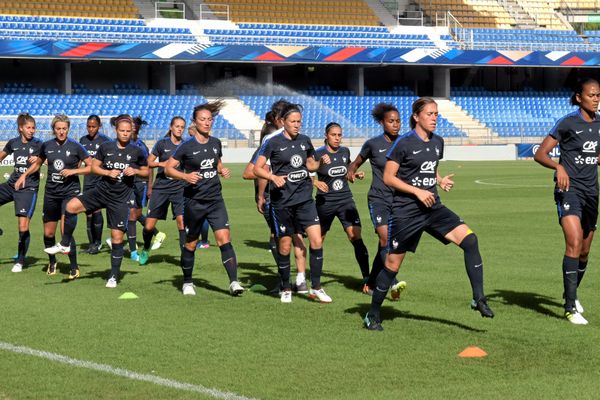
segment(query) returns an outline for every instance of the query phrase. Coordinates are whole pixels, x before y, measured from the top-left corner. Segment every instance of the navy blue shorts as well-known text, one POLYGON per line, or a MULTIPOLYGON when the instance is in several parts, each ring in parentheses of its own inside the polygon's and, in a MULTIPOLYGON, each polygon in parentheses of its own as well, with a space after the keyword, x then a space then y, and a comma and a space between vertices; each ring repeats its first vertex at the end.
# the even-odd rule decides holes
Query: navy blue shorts
POLYGON ((0 206, 1 206, 10 202, 14 202, 15 217, 26 217, 31 219, 35 209, 37 198, 37 190, 28 189, 24 189, 17 191, 5 181, 4 183, 0 184, 0 206))
POLYGON ((373 200, 369 199, 368 204, 371 220, 374 226, 375 230, 379 227, 388 225, 388 220, 391 214, 392 210, 392 204, 379 199, 373 200))
POLYGON ((184 198, 184 223, 188 240, 197 240, 201 233, 204 221, 207 220, 213 232, 223 229, 229 229, 229 224, 227 210, 223 199, 213 200, 207 201, 184 198))
POLYGON ((59 221, 65 212, 67 203, 75 196, 68 197, 60 196, 53 195, 46 192, 44 195, 43 208, 43 212, 42 219, 44 223, 48 222, 59 221))
POLYGON ((133 205, 133 199, 116 199, 110 196, 112 195, 96 188, 87 191, 77 196, 85 208, 86 212, 90 212, 105 208, 106 209, 108 228, 113 229, 120 230, 126 233, 129 216, 129 212, 133 205))
POLYGON ((148 218, 155 218, 161 220, 165 220, 168 212, 169 205, 171 205, 172 214, 174 219, 178 216, 183 215, 184 209, 184 205, 183 190, 176 192, 165 193, 159 190, 154 189, 150 198, 148 206, 147 215, 148 218))
POLYGON ((573 189, 565 192, 555 188, 554 198, 556 203, 559 222, 560 223, 562 217, 572 215, 579 217, 582 229, 584 234, 584 238, 588 237, 589 233, 596 230, 598 215, 598 195, 593 195, 585 194, 573 189))
POLYGON ((275 230, 276 237, 290 236, 296 233, 302 233, 309 227, 315 225, 320 225, 319 217, 316 208, 315 202, 312 199, 305 202, 291 206, 280 208, 276 206, 271 207, 272 222, 275 230))
POLYGON ((318 196, 316 200, 316 205, 321 227, 321 231, 322 235, 329 231, 334 220, 337 217, 340 221, 344 230, 351 226, 361 226, 359 214, 353 199, 349 199, 344 201, 327 202, 323 197, 318 196))
POLYGON ((135 181, 133 190, 134 200, 134 204, 133 208, 137 209, 141 209, 145 207, 147 203, 147 182, 139 181, 135 181))

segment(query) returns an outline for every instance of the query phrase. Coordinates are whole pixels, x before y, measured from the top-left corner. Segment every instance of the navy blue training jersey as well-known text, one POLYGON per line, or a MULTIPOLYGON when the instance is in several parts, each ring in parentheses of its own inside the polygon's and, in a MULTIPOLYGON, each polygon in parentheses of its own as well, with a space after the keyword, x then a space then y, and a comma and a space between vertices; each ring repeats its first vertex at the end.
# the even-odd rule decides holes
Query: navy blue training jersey
POLYGON ((352 196, 347 179, 347 168, 350 162, 350 150, 346 147, 340 147, 335 153, 328 150, 326 145, 315 150, 315 159, 320 160, 324 155, 328 154, 331 161, 331 164, 321 164, 317 172, 318 180, 324 182, 328 187, 328 192, 317 191, 317 197, 323 197, 329 201, 346 200, 352 196))
MULTIPOLYGON (((157 189, 167 193, 178 192, 185 186, 183 181, 170 178, 165 175, 164 167, 158 167, 156 176, 153 185, 153 189, 157 189)), ((172 142, 171 137, 165 137, 156 142, 151 152, 156 158, 158 162, 163 162, 169 159, 174 153, 178 146, 172 142)))
POLYGON ((416 132, 412 130, 397 139, 387 155, 388 159, 399 164, 399 169, 397 175, 398 178, 409 185, 432 192, 435 196, 436 201, 433 207, 428 208, 419 201, 414 195, 396 190, 394 192, 394 207, 401 207, 404 215, 409 216, 419 214, 424 211, 435 209, 442 205, 437 191, 437 171, 439 164, 439 160, 443 159, 444 141, 440 136, 432 133, 428 142, 421 139, 416 132))
POLYGON ((259 151, 259 155, 264 156, 270 161, 272 173, 278 176, 286 176, 286 181, 281 189, 270 183, 270 199, 272 204, 277 207, 284 207, 299 204, 312 199, 312 181, 305 163, 307 159, 314 156, 314 148, 308 136, 299 134, 293 139, 287 138, 284 133, 280 133, 269 140, 262 145, 259 151))
POLYGON ((73 175, 65 178, 59 173, 65 169, 77 169, 82 161, 89 157, 87 151, 77 142, 67 137, 64 143, 60 144, 55 139, 51 139, 43 143, 40 154, 40 156, 43 160, 47 160, 48 168, 48 175, 45 188, 45 193, 57 196, 62 196, 67 197, 74 196, 80 193, 81 189, 78 175, 73 175))
MULTIPOLYGON (((110 138, 102 134, 97 133, 93 138, 88 135, 81 137, 79 141, 80 143, 88 153, 91 157, 95 157, 97 151, 101 144, 107 142, 111 140, 110 138)), ((89 174, 84 176, 84 188, 91 188, 95 185, 100 181, 100 177, 94 174, 89 174)))
MULTIPOLYGON (((250 163, 255 164, 259 154, 260 148, 259 146, 252 155, 250 163)), ((258 202, 258 179, 254 179, 253 181, 254 185, 255 197, 255 202, 258 202)), ((269 184, 271 183, 267 183, 267 187, 265 189, 263 197, 264 197, 265 201, 265 202, 269 203, 270 202, 269 193, 269 184)))
POLYGON ((180 162, 180 168, 186 173, 196 172, 202 178, 194 185, 184 182, 184 198, 200 200, 217 200, 222 198, 221 185, 217 170, 219 161, 222 156, 222 145, 219 139, 209 136, 207 143, 201 144, 194 136, 182 143, 175 151, 172 157, 180 162))
MULTIPOLYGON (((131 144, 138 147, 142 150, 144 156, 147 160, 148 155, 150 154, 147 146, 144 142, 144 141, 138 138, 138 139, 134 141, 132 139, 131 144)), ((136 176, 134 180, 136 182, 148 182, 148 177, 143 178, 138 176, 136 176)))
POLYGON ((374 200, 380 200, 389 203, 393 200, 393 191, 383 183, 383 173, 387 159, 386 155, 394 142, 387 141, 385 133, 365 141, 361 149, 359 155, 365 160, 369 160, 371 165, 372 173, 372 181, 368 196, 369 201, 374 200))
MULTIPOLYGON (((596 118, 591 122, 585 121, 581 115, 579 109, 567 115, 559 120, 552 129, 549 134, 552 138, 556 139, 559 143, 561 153, 559 162, 565 169, 569 177, 571 188, 587 194, 598 195, 598 156, 600 152, 600 147, 598 146, 600 139, 600 114, 596 114, 596 118)), ((554 178, 556 182, 556 173, 554 178)))
MULTIPOLYGON (((119 148, 117 140, 104 143, 99 147, 95 158, 101 162, 101 168, 108 170, 117 169, 123 171, 129 167, 138 169, 143 166, 147 166, 147 160, 140 148, 129 143, 123 148, 119 148)), ((134 182, 134 176, 125 176, 121 173, 116 180, 104 175, 97 187, 102 190, 108 193, 118 201, 128 200, 131 198, 134 182)))
MULTIPOLYGON (((3 150, 7 155, 13 154, 14 164, 14 169, 7 182, 14 188, 15 183, 22 174, 32 165, 28 160, 30 156, 39 156, 42 145, 42 141, 40 139, 33 137, 30 141, 23 143, 21 135, 17 137, 9 140, 6 144, 3 150)), ((39 186, 40 176, 39 170, 35 173, 26 177, 24 189, 36 190, 39 186)))

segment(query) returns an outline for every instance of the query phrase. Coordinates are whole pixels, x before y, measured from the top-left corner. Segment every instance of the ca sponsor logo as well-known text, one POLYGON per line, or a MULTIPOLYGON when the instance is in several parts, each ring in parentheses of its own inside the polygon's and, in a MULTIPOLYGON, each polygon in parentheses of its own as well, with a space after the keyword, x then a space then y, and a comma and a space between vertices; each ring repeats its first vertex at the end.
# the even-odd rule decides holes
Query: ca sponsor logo
POLYGON ((437 164, 437 161, 426 161, 422 163, 421 166, 420 172, 423 173, 431 173, 431 174, 435 173, 435 168, 437 164))
POLYGON ((582 152, 587 153, 595 153, 598 143, 597 141, 587 141, 583 144, 582 148, 582 152))
POLYGON ((63 160, 60 159, 56 159, 53 163, 54 168, 58 171, 60 171, 64 168, 64 164, 63 160))
POLYGON ((296 182, 301 181, 307 178, 308 177, 308 173, 304 170, 299 170, 301 171, 295 171, 288 173, 287 178, 288 182, 296 182))
POLYGON ((337 179, 333 182, 332 187, 335 191, 338 191, 342 189, 343 187, 343 181, 341 179, 337 179))
POLYGON ((16 159, 15 164, 19 164, 26 165, 27 163, 28 157, 26 156, 18 156, 16 159))
POLYGON ((303 163, 303 160, 301 156, 296 154, 297 155, 293 155, 290 160, 290 163, 292 167, 296 168, 300 167, 303 163))
POLYGON ((200 165, 200 169, 209 169, 213 168, 215 160, 216 159, 205 159, 201 161, 200 165))
POLYGON ((340 167, 335 167, 331 168, 328 170, 328 174, 330 177, 334 177, 345 176, 347 173, 347 168, 344 166, 338 166, 340 167))

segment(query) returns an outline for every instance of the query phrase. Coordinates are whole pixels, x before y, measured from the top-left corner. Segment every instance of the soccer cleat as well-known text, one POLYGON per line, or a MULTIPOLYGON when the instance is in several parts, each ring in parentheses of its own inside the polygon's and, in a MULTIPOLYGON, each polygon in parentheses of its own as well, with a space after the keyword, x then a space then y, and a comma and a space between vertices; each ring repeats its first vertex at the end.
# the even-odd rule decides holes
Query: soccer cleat
POLYGON ((288 289, 286 290, 281 291, 280 295, 280 299, 281 303, 291 303, 292 301, 292 291, 288 289))
POLYGON ((54 255, 60 253, 65 254, 69 254, 70 250, 70 246, 64 246, 60 243, 58 243, 53 246, 44 249, 44 252, 50 255, 54 255))
POLYGON ((47 267, 47 275, 56 275, 57 271, 57 264, 56 262, 54 263, 49 263, 47 267))
POLYGON ((362 288, 362 293, 366 295, 372 296, 373 294, 373 290, 367 285, 369 284, 364 284, 362 288))
POLYGON ((194 284, 192 283, 184 283, 182 287, 183 296, 184 295, 195 296, 196 294, 196 292, 194 288, 194 284))
POLYGON ((244 288, 240 285, 238 281, 232 281, 230 284, 229 289, 230 293, 232 296, 236 296, 240 295, 244 292, 244 288))
POLYGON ((136 262, 140 261, 139 260, 139 256, 137 250, 133 250, 130 255, 130 259, 136 262))
POLYGON ((364 325, 367 330, 379 331, 383 331, 384 330, 379 319, 371 316, 370 316, 368 312, 363 319, 364 325))
POLYGON ((111 238, 107 238, 105 241, 109 249, 112 249, 112 242, 111 238))
POLYGON ((117 279, 113 276, 111 276, 107 281, 106 285, 104 286, 107 288, 116 288, 117 286, 117 279))
POLYGON ((583 317, 581 313, 580 313, 575 310, 571 310, 573 311, 566 311, 565 314, 566 319, 573 324, 578 325, 587 325, 588 321, 583 317))
POLYGON ((80 272, 79 268, 76 268, 71 270, 69 275, 68 278, 70 280, 74 280, 80 277, 80 272))
POLYGON ((399 301, 401 293, 405 290, 407 285, 405 281, 400 281, 393 285, 392 285, 390 293, 391 299, 393 301, 399 301))
POLYGON ((293 288, 296 293, 301 294, 305 294, 309 293, 308 287, 306 281, 304 281, 300 283, 301 284, 296 283, 293 288))
POLYGON ((310 289, 309 296, 310 298, 317 299, 322 303, 330 303, 332 302, 332 298, 325 293, 324 289, 320 288, 321 289, 310 289))
POLYGON ((584 313, 584 309, 579 300, 577 298, 575 301, 575 308, 577 312, 581 314, 584 313))
POLYGON ((147 264, 149 257, 149 251, 145 249, 143 249, 139 255, 139 265, 142 266, 147 264))
POLYGON ((160 248, 166 238, 166 234, 163 232, 158 232, 152 241, 151 250, 156 250, 160 248))
POLYGON ((92 255, 97 254, 99 253, 101 248, 102 248, 102 243, 99 243, 95 244, 90 244, 88 249, 87 253, 92 255))
POLYGON ((210 248, 210 246, 209 242, 200 241, 197 245, 197 249, 206 249, 210 248))
POLYGON ((90 253, 92 249, 93 245, 90 244, 86 249, 83 249, 78 252, 81 254, 90 254, 90 253))
POLYGON ((17 273, 22 272, 23 266, 22 264, 17 262, 17 263, 14 264, 11 270, 11 272, 17 273))
POLYGON ((474 310, 479 311, 482 317, 489 318, 494 318, 494 314, 490 307, 489 307, 487 303, 487 299, 485 297, 478 300, 479 301, 472 300, 471 304, 471 308, 474 310))

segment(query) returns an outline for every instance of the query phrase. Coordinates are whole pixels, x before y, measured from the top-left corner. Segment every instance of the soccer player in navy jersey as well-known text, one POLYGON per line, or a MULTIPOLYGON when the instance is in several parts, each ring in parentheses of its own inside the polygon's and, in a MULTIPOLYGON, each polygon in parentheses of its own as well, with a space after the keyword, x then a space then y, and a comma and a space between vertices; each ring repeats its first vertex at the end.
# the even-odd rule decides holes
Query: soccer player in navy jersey
POLYGON ((437 184, 443 191, 449 191, 453 188, 452 174, 443 177, 438 173, 439 161, 443 158, 444 142, 442 138, 434 133, 437 124, 438 110, 437 105, 433 99, 425 97, 413 102, 410 123, 412 130, 398 138, 388 152, 383 178, 384 183, 393 190, 393 204, 388 223, 388 252, 384 267, 377 276, 372 298, 371 307, 364 319, 365 327, 370 330, 382 330, 380 312, 381 305, 404 259, 407 252, 415 252, 422 233, 426 232, 446 245, 451 242, 463 249, 465 266, 472 288, 472 298, 471 307, 480 312, 482 317, 494 318, 494 314, 487 304, 483 288, 483 262, 479 251, 477 236, 458 216, 442 204, 437 192, 437 184))
POLYGON ((0 162, 12 153, 14 162, 14 169, 7 182, 0 184, 0 206, 14 201, 15 215, 18 219, 18 229, 19 235, 17 259, 11 270, 13 272, 21 272, 24 266, 26 254, 29 246, 30 238, 29 226, 36 204, 40 176, 39 171, 33 172, 29 176, 26 172, 39 155, 42 145, 42 141, 34 137, 36 126, 34 118, 27 113, 20 113, 17 118, 17 124, 19 136, 8 141, 0 154, 0 162))
POLYGON ((600 99, 600 84, 592 78, 579 81, 571 99, 572 105, 578 106, 578 110, 571 112, 558 121, 544 140, 537 151, 534 159, 543 166, 556 171, 554 176, 555 186, 554 197, 557 207, 559 222, 562 228, 565 240, 565 251, 562 264, 565 305, 565 316, 572 324, 585 325, 589 322, 582 316, 584 310, 578 299, 577 289, 583 278, 587 267, 589 254, 598 218, 598 157, 600 153, 600 115, 598 111, 600 99), (558 162, 551 159, 548 154, 557 144, 560 145, 560 158, 558 162))
POLYGON ((111 119, 111 124, 115 127, 117 139, 113 141, 103 143, 99 148, 92 162, 92 173, 103 177, 96 187, 77 196, 67 203, 64 220, 64 231, 61 242, 44 250, 48 254, 69 253, 71 240, 77 221, 77 214, 88 211, 106 208, 108 225, 111 230, 111 272, 106 284, 106 288, 116 288, 118 282, 124 250, 123 241, 124 234, 127 230, 129 211, 133 204, 133 189, 135 176, 146 177, 149 172, 145 155, 140 148, 130 143, 134 122, 131 116, 123 114, 111 119))
MULTIPOLYGON (((37 172, 46 160, 48 166, 47 179, 45 187, 43 207, 44 243, 45 248, 53 247, 56 243, 55 239, 56 229, 59 221, 61 221, 61 233, 64 226, 64 214, 67 203, 82 192, 78 175, 88 175, 91 170, 91 157, 81 144, 69 138, 70 120, 66 115, 56 115, 50 124, 55 137, 43 143, 39 156, 35 162, 29 169, 37 172), (84 168, 80 165, 85 162, 84 168)), ((78 265, 75 239, 72 237, 69 245, 70 249, 69 253, 70 269, 69 279, 76 279, 81 275, 78 265)), ((50 253, 48 266, 46 271, 48 275, 55 275, 57 271, 56 255, 50 253)))
MULTIPOLYGON (((86 214, 86 220, 87 232, 89 243, 88 248, 82 252, 89 254, 97 254, 100 250, 102 246, 102 233, 104 225, 104 218, 101 210, 96 210, 86 214)), ((86 126, 87 134, 80 138, 80 143, 91 157, 95 157, 97 151, 101 144, 112 139, 98 132, 102 125, 99 116, 95 115, 90 115, 87 120, 86 126)), ((84 176, 83 191, 90 190, 97 185, 102 177, 92 174, 88 174, 84 176)))
POLYGON ((229 290, 232 296, 237 296, 243 293, 244 289, 238 282, 237 273, 238 265, 234 249, 231 243, 229 223, 227 211, 222 194, 222 187, 219 177, 230 178, 230 170, 221 164, 222 146, 220 140, 210 135, 214 119, 224 104, 221 100, 196 106, 191 117, 196 129, 195 135, 181 144, 167 162, 165 172, 167 176, 184 182, 184 223, 186 231, 186 242, 182 249, 181 260, 184 281, 182 291, 184 295, 196 295, 192 276, 196 246, 204 220, 208 220, 220 249, 222 261, 230 280, 229 290))
MULTIPOLYGON (((361 237, 361 224, 359 214, 349 187, 347 177, 347 168, 350 163, 350 151, 347 147, 341 146, 342 138, 342 128, 337 122, 330 122, 325 129, 325 145, 315 150, 315 157, 317 161, 323 160, 317 172, 317 179, 313 179, 313 184, 317 188, 316 205, 321 227, 323 242, 335 218, 338 218, 354 249, 355 256, 363 279, 368 279, 369 273, 369 264, 368 251, 361 237)), ((356 172, 354 177, 358 179, 364 179, 364 172, 356 172)))
POLYGON ((310 296, 329 304, 332 300, 321 286, 320 280, 323 266, 323 255, 321 231, 318 214, 312 195, 312 180, 308 174, 317 170, 320 163, 314 159, 314 148, 308 136, 300 134, 302 119, 302 106, 290 103, 282 111, 283 131, 264 143, 261 147, 253 172, 256 176, 270 181, 271 212, 278 242, 278 268, 280 276, 281 296, 281 303, 290 303, 292 299, 290 276, 290 254, 292 243, 292 235, 306 231, 310 244, 311 287, 310 296), (264 168, 268 159, 271 163, 271 172, 267 172, 264 168))
MULTIPOLYGON (((369 160, 372 171, 372 180, 370 189, 368 193, 368 206, 372 222, 379 239, 378 247, 372 263, 372 269, 368 279, 363 281, 363 292, 371 295, 375 285, 375 279, 383 267, 387 252, 388 232, 388 218, 391 212, 393 197, 393 191, 383 181, 383 173, 386 162, 386 155, 398 136, 401 125, 398 109, 394 105, 385 103, 379 103, 373 109, 371 114, 374 119, 383 129, 383 134, 367 140, 363 145, 358 155, 348 168, 348 181, 354 182, 356 171, 365 161, 369 160)), ((402 291, 406 286, 406 281, 395 281, 392 287, 391 294, 392 300, 398 300, 402 291)))
POLYGON ((176 149, 182 143, 182 136, 186 123, 182 117, 178 116, 172 118, 167 136, 156 142, 148 158, 148 164, 150 168, 157 168, 157 174, 153 186, 148 208, 145 225, 143 231, 144 246, 139 256, 139 265, 145 265, 148 261, 157 220, 166 220, 169 204, 179 232, 179 239, 180 247, 183 247, 185 243, 185 234, 183 218, 183 211, 184 207, 183 196, 184 182, 167 177, 164 170, 168 159, 173 155, 176 149))

